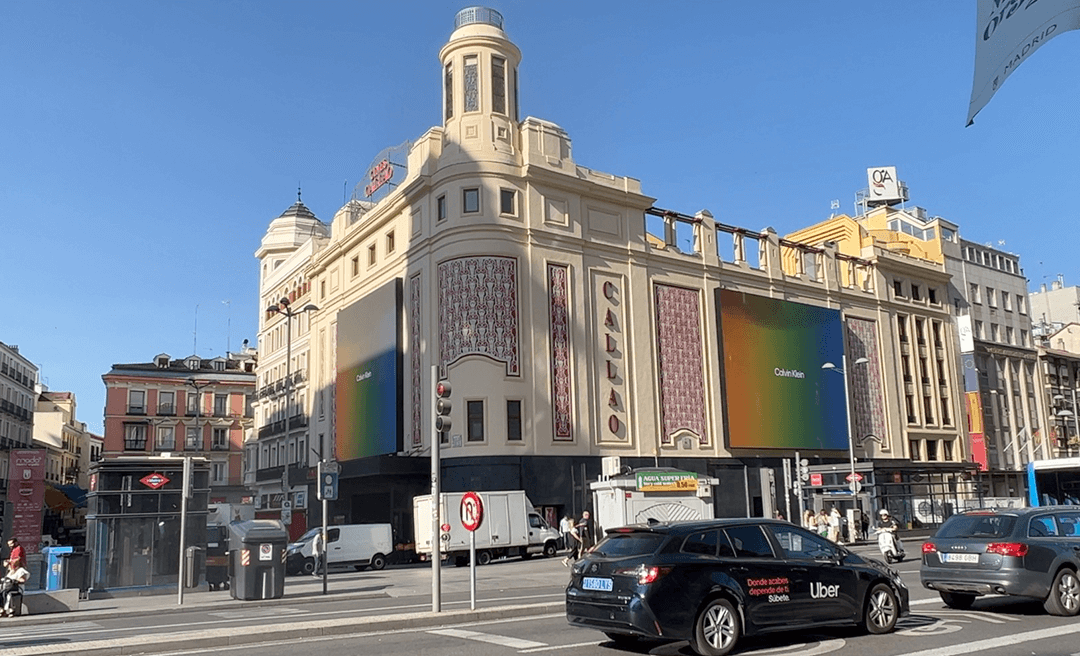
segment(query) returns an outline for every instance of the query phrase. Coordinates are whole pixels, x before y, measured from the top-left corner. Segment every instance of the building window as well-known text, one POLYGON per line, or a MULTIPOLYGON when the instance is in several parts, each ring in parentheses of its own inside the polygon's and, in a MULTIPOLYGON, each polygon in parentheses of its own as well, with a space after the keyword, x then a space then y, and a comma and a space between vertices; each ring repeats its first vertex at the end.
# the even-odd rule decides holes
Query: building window
POLYGON ((395 249, 395 232, 391 232, 386 235, 386 252, 388 255, 394 253, 395 249))
POLYGON ((464 79, 464 112, 470 112, 479 111, 479 72, 478 57, 474 55, 464 57, 463 63, 464 79))
POLYGON ((452 64, 447 64, 445 68, 444 75, 445 114, 445 119, 448 120, 453 117, 453 79, 452 64))
POLYGON ((222 427, 214 427, 212 434, 212 444, 211 448, 214 450, 228 450, 229 446, 228 435, 228 428, 222 427))
POLYGON ((937 293, 937 289, 932 287, 928 288, 928 299, 931 304, 935 305, 939 304, 937 293))
POLYGON ((145 398, 146 394, 144 390, 129 390, 128 407, 127 414, 131 414, 142 415, 146 414, 145 398))
POLYGON ((947 461, 953 461, 954 457, 953 441, 945 439, 941 441, 942 451, 942 460, 947 461))
POLYGON ((199 392, 191 391, 186 393, 186 412, 188 416, 195 416, 199 414, 199 392))
POLYGON ((506 115, 506 100, 505 73, 506 59, 499 57, 492 57, 492 112, 506 115))
POLYGON ((999 340, 999 326, 995 323, 990 323, 990 335, 991 341, 998 342, 999 340))
POLYGON ((1001 291, 1001 299, 1002 309, 1006 311, 1012 311, 1011 295, 1005 291, 1001 291))
POLYGON ((938 440, 928 439, 926 442, 926 448, 927 452, 926 457, 927 461, 938 461, 938 440))
POLYGON ((446 196, 442 195, 437 198, 437 221, 444 221, 447 217, 447 209, 446 196))
POLYGON ((969 289, 970 291, 970 299, 969 299, 972 304, 981 304, 981 299, 980 286, 975 283, 970 283, 969 289))
POLYGON ((1015 344, 1015 339, 1014 328, 1007 326, 1005 329, 1005 333, 1006 343, 1011 345, 1015 344))
POLYGON ((507 400, 507 439, 510 441, 522 441, 522 427, 521 404, 521 400, 507 400))
POLYGON ((480 211, 480 205, 479 188, 467 188, 463 190, 463 213, 476 213, 480 211))
POLYGON ((214 416, 219 417, 226 417, 228 414, 228 395, 224 394, 214 394, 214 416))
POLYGON ((977 339, 985 340, 985 333, 984 326, 983 322, 979 320, 975 320, 974 324, 974 332, 977 339))
POLYGON ((500 192, 500 214, 507 215, 516 216, 516 190, 502 189, 500 192))
POLYGON ((225 485, 228 483, 227 476, 227 463, 223 462, 211 462, 211 485, 225 485))
POLYGON ((910 458, 913 460, 920 460, 922 459, 921 455, 920 440, 913 439, 909 441, 909 446, 910 458))
POLYGON ((360 257, 356 256, 351 259, 350 264, 351 276, 355 278, 359 273, 359 258, 360 257))
POLYGON ((518 85, 516 68, 511 68, 511 75, 513 95, 512 101, 513 103, 513 120, 518 121, 518 85))
POLYGON ((471 442, 484 441, 484 401, 467 401, 467 440, 471 442))
POLYGON ((170 416, 175 414, 175 406, 174 401, 175 397, 175 393, 171 391, 161 391, 158 395, 158 407, 157 414, 160 415, 170 416))
POLYGON ((157 426, 156 449, 162 451, 171 451, 175 450, 175 428, 172 426, 157 426))
POLYGON ((992 309, 997 307, 996 293, 993 288, 987 287, 986 290, 986 295, 987 303, 992 309))
POLYGON ((1026 300, 1024 296, 1018 294, 1016 298, 1016 303, 1017 311, 1021 314, 1026 314, 1026 300))
POLYGON ((125 424, 125 450, 142 451, 146 451, 147 428, 147 424, 125 424))
POLYGON ((903 282, 895 279, 894 283, 894 296, 898 298, 905 298, 903 282))
POLYGON ((374 266, 376 262, 376 248, 374 244, 371 244, 368 249, 368 266, 374 266))
POLYGON ((185 446, 185 450, 201 450, 202 444, 201 436, 199 428, 196 426, 190 426, 186 428, 185 446))
POLYGON ((326 296, 326 280, 320 280, 320 300, 324 300, 326 296))
POLYGON ((898 335, 900 343, 908 343, 907 320, 907 315, 898 315, 897 318, 898 335))
POLYGON ((1029 346, 1029 340, 1027 331, 1021 328, 1020 333, 1020 346, 1029 346))
POLYGON ((911 288, 911 297, 913 301, 921 301, 920 285, 912 283, 911 288))

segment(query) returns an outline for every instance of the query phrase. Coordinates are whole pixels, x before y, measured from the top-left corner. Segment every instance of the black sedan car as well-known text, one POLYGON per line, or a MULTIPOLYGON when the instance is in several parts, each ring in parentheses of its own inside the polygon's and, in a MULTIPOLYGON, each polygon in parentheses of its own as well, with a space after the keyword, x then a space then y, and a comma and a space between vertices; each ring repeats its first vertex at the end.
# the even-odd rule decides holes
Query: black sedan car
POLYGON ((992 594, 1012 595, 1042 600, 1045 610, 1052 615, 1075 616, 1080 610, 1080 506, 1050 507, 971 511, 951 516, 923 546, 920 579, 925 587, 937 591, 946 605, 959 609, 970 607, 977 596, 992 594))
POLYGON ((609 530, 604 540, 574 566, 566 594, 567 619, 571 625, 598 629, 618 643, 641 637, 671 641, 688 640, 695 651, 705 656, 719 656, 731 652, 741 636, 838 624, 859 624, 872 634, 892 631, 899 617, 909 613, 909 592, 897 573, 877 560, 867 560, 819 536, 784 521, 763 519, 729 519, 627 526, 609 530))

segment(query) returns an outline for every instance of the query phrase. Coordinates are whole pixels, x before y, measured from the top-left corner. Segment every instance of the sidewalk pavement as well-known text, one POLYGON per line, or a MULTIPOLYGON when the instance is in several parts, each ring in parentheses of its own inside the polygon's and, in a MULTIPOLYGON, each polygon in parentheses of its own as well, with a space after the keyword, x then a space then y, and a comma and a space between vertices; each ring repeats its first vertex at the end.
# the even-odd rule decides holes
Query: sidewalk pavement
MULTIPOLYGON (((149 634, 124 638, 61 642, 42 637, 6 642, 0 639, 0 652, 6 656, 53 656, 61 651, 66 656, 112 656, 147 652, 147 646, 153 644, 155 652, 203 649, 305 638, 450 626, 488 620, 560 613, 565 610, 564 601, 505 605, 469 610, 446 610, 447 595, 461 592, 462 579, 467 580, 468 568, 450 568, 443 571, 443 611, 438 613, 425 611, 379 615, 361 615, 321 620, 290 619, 288 623, 259 627, 258 632, 238 632, 236 626, 149 634)), ((287 577, 284 596, 278 599, 245 601, 233 599, 229 591, 186 590, 182 606, 174 589, 171 594, 102 598, 79 601, 79 610, 1 619, 0 627, 11 627, 13 635, 23 628, 149 615, 163 612, 178 613, 246 609, 261 607, 290 606, 321 601, 346 601, 352 599, 422 596, 430 591, 430 567, 391 569, 395 582, 385 583, 371 576, 332 575, 329 580, 329 595, 322 595, 322 579, 313 577, 287 577)), ((505 588, 505 582, 515 580, 525 588, 532 577, 550 585, 550 569, 565 572, 557 559, 550 559, 553 567, 523 576, 517 568, 485 567, 487 587, 505 588)))

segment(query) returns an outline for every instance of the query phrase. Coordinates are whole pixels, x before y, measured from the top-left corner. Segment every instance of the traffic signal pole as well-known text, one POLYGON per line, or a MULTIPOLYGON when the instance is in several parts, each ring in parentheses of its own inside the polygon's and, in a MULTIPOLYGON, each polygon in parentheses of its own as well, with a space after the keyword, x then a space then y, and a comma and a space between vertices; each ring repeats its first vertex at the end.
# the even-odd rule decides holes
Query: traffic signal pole
MULTIPOLYGON (((431 427, 431 524, 432 592, 432 612, 441 612, 441 569, 440 472, 440 434, 435 428, 434 416, 431 427)), ((433 397, 437 396, 436 389, 438 382, 438 365, 432 365, 431 372, 431 390, 433 397)), ((433 415, 435 410, 433 405, 433 415)))

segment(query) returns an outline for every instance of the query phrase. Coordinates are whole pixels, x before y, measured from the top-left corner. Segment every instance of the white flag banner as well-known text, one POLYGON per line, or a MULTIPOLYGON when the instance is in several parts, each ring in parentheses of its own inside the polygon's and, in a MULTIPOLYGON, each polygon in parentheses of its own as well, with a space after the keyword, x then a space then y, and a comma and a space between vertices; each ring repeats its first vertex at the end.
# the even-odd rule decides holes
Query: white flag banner
POLYGON ((977 24, 974 78, 967 125, 971 125, 974 117, 990 100, 1007 78, 1024 61, 1041 46, 1055 36, 1080 27, 1080 0, 977 0, 977 24))

